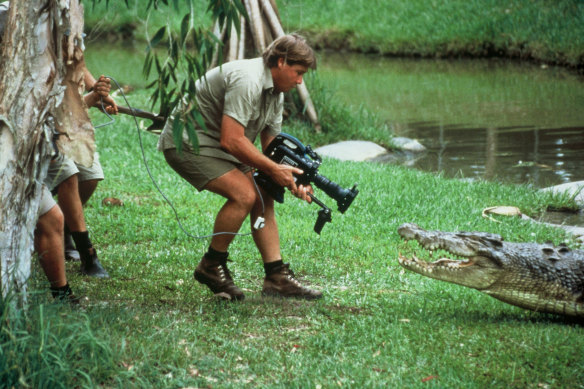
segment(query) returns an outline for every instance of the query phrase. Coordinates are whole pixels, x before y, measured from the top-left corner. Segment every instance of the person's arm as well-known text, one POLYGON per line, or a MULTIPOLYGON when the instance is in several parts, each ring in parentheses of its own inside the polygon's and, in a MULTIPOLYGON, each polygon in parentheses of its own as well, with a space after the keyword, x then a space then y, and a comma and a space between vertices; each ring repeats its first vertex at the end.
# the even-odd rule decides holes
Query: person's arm
POLYGON ((243 163, 262 171, 267 174, 279 185, 287 188, 294 192, 297 188, 294 179, 293 174, 302 174, 302 170, 288 165, 278 164, 270 159, 260 152, 250 140, 245 137, 245 128, 236 120, 226 115, 223 115, 221 127, 221 134, 220 143, 222 148, 234 156, 243 163))

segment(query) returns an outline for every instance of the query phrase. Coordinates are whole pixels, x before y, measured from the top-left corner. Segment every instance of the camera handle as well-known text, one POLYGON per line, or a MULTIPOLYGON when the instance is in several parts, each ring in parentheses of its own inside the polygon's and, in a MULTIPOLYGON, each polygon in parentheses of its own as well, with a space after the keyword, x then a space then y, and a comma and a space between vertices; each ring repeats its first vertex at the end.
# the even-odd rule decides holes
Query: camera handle
POLYGON ((318 217, 314 227, 315 232, 320 235, 322 229, 326 223, 332 221, 331 212, 330 208, 329 208, 311 193, 307 193, 312 200, 314 202, 322 208, 318 213, 318 217))

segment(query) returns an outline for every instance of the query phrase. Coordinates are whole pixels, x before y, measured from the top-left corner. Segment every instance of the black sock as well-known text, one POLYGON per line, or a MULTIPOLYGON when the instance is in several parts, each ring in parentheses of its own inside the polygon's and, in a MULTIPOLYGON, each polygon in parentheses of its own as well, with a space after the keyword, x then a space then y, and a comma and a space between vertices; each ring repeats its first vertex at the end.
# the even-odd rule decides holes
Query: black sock
POLYGON ((228 256, 228 252, 224 252, 218 251, 214 249, 211 247, 209 247, 207 252, 205 255, 206 258, 210 260, 219 261, 223 261, 227 260, 228 256))
POLYGON ((75 245, 78 251, 86 251, 93 247, 91 242, 89 238, 89 234, 88 231, 84 231, 80 232, 71 232, 71 235, 75 243, 75 245))
POLYGON ((68 296, 72 294, 72 290, 69 285, 68 282, 65 286, 59 287, 52 287, 50 288, 53 298, 62 300, 66 298, 68 296))
POLYGON ((265 274, 268 275, 272 274, 276 268, 278 268, 283 265, 283 261, 281 260, 277 260, 277 261, 266 263, 264 263, 264 266, 265 274))

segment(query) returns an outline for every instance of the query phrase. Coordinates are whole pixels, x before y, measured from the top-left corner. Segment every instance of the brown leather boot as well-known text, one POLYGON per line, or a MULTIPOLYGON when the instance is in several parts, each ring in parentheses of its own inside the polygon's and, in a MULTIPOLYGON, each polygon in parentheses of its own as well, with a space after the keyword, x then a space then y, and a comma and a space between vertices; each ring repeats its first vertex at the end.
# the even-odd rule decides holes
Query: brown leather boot
POLYGON ((322 292, 302 286, 299 281, 295 277, 293 272, 289 267, 289 263, 284 263, 284 264, 274 269, 270 274, 265 277, 263 287, 262 294, 266 296, 287 297, 295 297, 309 300, 320 299, 322 296, 322 292))
POLYGON ((80 257, 81 263, 80 270, 82 274, 97 278, 110 278, 109 274, 102 265, 99 260, 97 256, 96 250, 92 247, 88 248, 90 249, 80 251, 80 257))
POLYGON ((227 259, 223 260, 209 260, 204 255, 194 272, 194 277, 198 282, 207 286, 216 296, 226 300, 244 300, 244 294, 234 283, 229 270, 226 265, 227 259))

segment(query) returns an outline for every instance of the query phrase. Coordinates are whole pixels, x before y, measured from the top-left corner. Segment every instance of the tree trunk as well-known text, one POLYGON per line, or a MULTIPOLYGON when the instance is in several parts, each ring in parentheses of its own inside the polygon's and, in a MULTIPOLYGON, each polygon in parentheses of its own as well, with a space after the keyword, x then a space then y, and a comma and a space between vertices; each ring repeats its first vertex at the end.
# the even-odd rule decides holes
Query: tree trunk
POLYGON ((65 38, 65 31, 74 32, 78 23, 84 23, 73 11, 80 9, 77 0, 64 1, 38 0, 12 0, 5 33, 3 34, 0 57, 0 267, 1 274, 0 283, 3 296, 17 292, 22 302, 25 298, 26 282, 30 275, 30 265, 33 248, 33 241, 42 184, 45 178, 51 152, 51 127, 47 123, 48 113, 53 110, 56 103, 60 103, 63 93, 62 83, 65 75, 65 58, 72 59, 67 55, 72 52, 71 41, 65 38))

